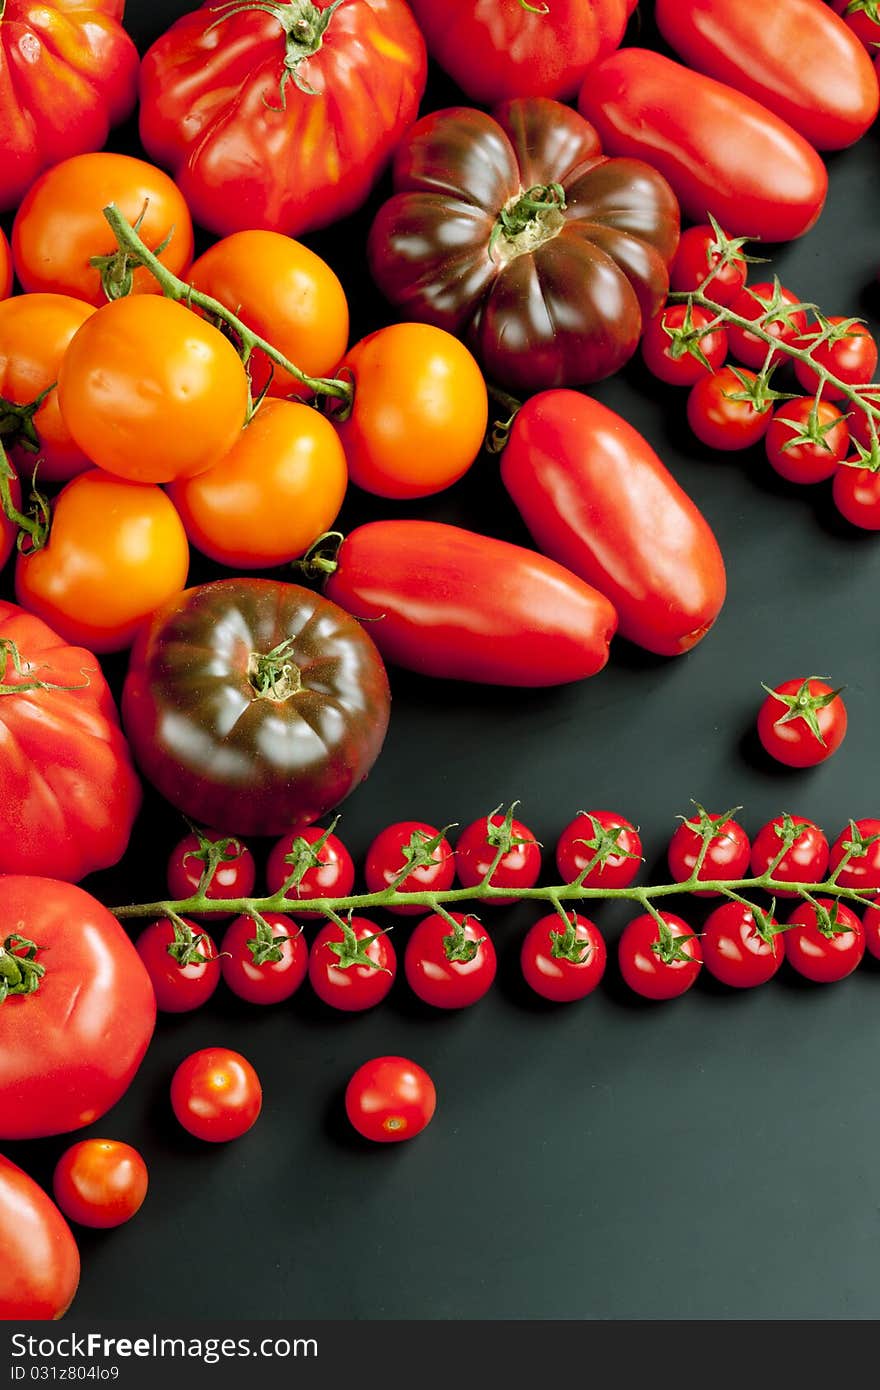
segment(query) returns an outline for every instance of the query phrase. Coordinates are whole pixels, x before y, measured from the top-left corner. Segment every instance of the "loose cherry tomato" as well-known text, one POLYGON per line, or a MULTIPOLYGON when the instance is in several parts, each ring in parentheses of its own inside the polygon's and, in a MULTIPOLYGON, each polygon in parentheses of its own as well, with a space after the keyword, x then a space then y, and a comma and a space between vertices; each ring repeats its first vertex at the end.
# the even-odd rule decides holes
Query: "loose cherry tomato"
MULTIPOLYGON (((492 871, 490 882, 493 887, 532 888, 537 881, 541 868, 541 851, 538 842, 527 826, 512 816, 512 808, 505 816, 495 812, 468 825, 461 831, 455 846, 455 868, 460 883, 465 887, 476 887, 492 871)), ((509 904, 516 899, 505 896, 485 900, 495 904, 509 904)))
MULTIPOLYGON (((690 878, 700 857, 705 840, 708 836, 708 845, 697 875, 698 881, 710 879, 739 879, 745 877, 749 866, 751 847, 747 834, 729 813, 710 814, 697 804, 697 815, 691 820, 683 820, 672 836, 668 850, 669 869, 674 881, 682 883, 690 878)), ((714 890, 698 890, 697 896, 717 896, 714 890)))
POLYGON ((452 921, 438 912, 424 918, 415 927, 407 943, 404 960, 406 978, 414 993, 423 1001, 437 1008, 456 1009, 472 1005, 485 995, 495 978, 497 962, 493 943, 475 917, 454 913, 448 914, 452 921))
POLYGON ((135 947, 149 974, 155 994, 158 1010, 174 1013, 189 1012, 202 1006, 213 994, 219 983, 221 975, 216 946, 212 938, 192 921, 184 918, 174 921, 163 917, 153 922, 142 931, 135 942, 135 947))
MULTIPOLYGON (((429 824, 416 821, 405 821, 392 824, 379 833, 368 848, 364 865, 364 876, 368 893, 380 892, 393 886, 398 893, 444 891, 452 886, 455 870, 453 850, 444 832, 429 824)), ((387 910, 403 915, 417 915, 424 912, 423 904, 391 906, 387 910)))
POLYGON ((317 933, 309 953, 308 968, 309 980, 316 994, 329 1006, 347 1012, 360 1011, 375 1006, 388 994, 396 974, 396 954, 387 933, 370 920, 360 916, 354 916, 342 924, 330 921, 317 933))
POLYGON ((851 821, 830 846, 829 871, 836 876, 836 882, 842 886, 865 891, 880 889, 880 819, 865 818, 851 821), (847 862, 837 871, 845 857, 847 862))
MULTIPOLYGON (((876 340, 865 325, 860 320, 839 316, 829 316, 800 336, 796 345, 804 350, 810 350, 811 359, 848 385, 869 384, 878 366, 878 348, 876 340)), ((808 364, 796 358, 794 362, 794 371, 798 381, 807 392, 814 393, 818 388, 821 378, 808 364)), ((838 387, 826 381, 822 388, 823 399, 827 401, 846 400, 845 393, 838 387)))
POLYGON ((746 283, 748 266, 741 249, 745 238, 730 239, 717 226, 701 223, 682 232, 670 272, 670 284, 673 291, 691 292, 702 286, 707 297, 719 304, 729 306, 746 283), (705 281, 711 270, 711 279, 705 281))
MULTIPOLYGON (((799 339, 807 328, 807 311, 796 307, 800 303, 798 296, 778 283, 760 282, 743 288, 732 301, 730 310, 741 317, 756 322, 775 340, 792 343, 799 339)), ((761 337, 731 322, 726 328, 731 354, 745 366, 759 370, 782 359, 783 353, 778 349, 772 349, 761 337)))
POLYGON ((716 373, 704 374, 690 389, 687 404, 687 418, 692 431, 701 442, 711 448, 723 451, 735 451, 750 447, 762 438, 770 423, 772 411, 772 399, 765 397, 760 388, 756 374, 744 368, 738 369, 724 365, 716 373))
POLYGON ((142 1206, 148 1190, 148 1170, 143 1158, 135 1148, 124 1142, 91 1137, 67 1148, 57 1162, 53 1176, 53 1189, 56 1202, 68 1219, 88 1227, 104 1229, 118 1226, 130 1220, 142 1206))
POLYGON ((846 977, 859 965, 865 950, 865 935, 858 917, 841 902, 827 898, 817 898, 815 904, 804 902, 788 919, 789 924, 784 934, 785 957, 797 973, 817 983, 836 982, 846 977))
POLYGON ((834 474, 847 453, 850 440, 845 418, 836 406, 824 400, 811 397, 797 397, 785 401, 774 410, 772 419, 764 436, 764 444, 768 460, 775 472, 790 482, 807 485, 826 480, 834 474))
POLYGON ((301 985, 307 974, 309 953, 300 927, 288 915, 265 911, 258 920, 244 914, 233 919, 226 928, 220 947, 220 966, 223 979, 236 996, 250 1003, 265 1005, 276 1004, 292 996, 301 985))
MULTIPOLYGON (((312 825, 282 837, 271 847, 266 866, 267 894, 273 895, 285 887, 286 897, 303 899, 345 897, 351 893, 355 878, 355 868, 351 855, 341 840, 329 829, 312 825)), ((306 917, 321 917, 321 912, 300 910, 297 914, 306 917)))
POLYGON ((432 1079, 422 1067, 407 1059, 396 1056, 384 1056, 371 1059, 360 1066, 349 1080, 345 1094, 345 1107, 350 1123, 364 1137, 377 1142, 396 1142, 412 1138, 423 1130, 433 1118, 436 1106, 436 1090, 432 1079))
POLYGON ((880 959, 880 907, 872 906, 865 911, 862 921, 867 951, 876 959, 880 959))
POLYGON ((208 1047, 192 1053, 179 1064, 172 1078, 170 1095, 173 1112, 182 1127, 195 1137, 210 1142, 225 1142, 239 1137, 252 1127, 259 1115, 262 1105, 262 1089, 257 1073, 249 1061, 239 1053, 223 1047, 208 1047))
POLYGON ((767 697, 760 706, 757 721, 757 731, 761 743, 769 755, 786 766, 803 768, 815 766, 829 758, 843 742, 847 727, 847 710, 839 692, 818 677, 788 679, 772 689, 766 685, 767 697))
MULTIPOLYGON (((166 875, 169 896, 173 899, 184 899, 196 894, 204 874, 211 870, 211 877, 204 891, 208 899, 240 898, 251 896, 256 878, 256 866, 250 849, 240 840, 211 831, 189 833, 173 847, 168 859, 166 875)), ((203 914, 195 913, 189 914, 197 921, 220 922, 228 919, 233 913, 212 912, 203 914)))
POLYGON ((629 821, 614 812, 597 810, 579 813, 563 830, 556 844, 556 864, 561 877, 567 883, 573 882, 583 874, 582 884, 589 887, 621 888, 629 886, 637 875, 642 856, 642 842, 636 829, 629 821))
POLYGON ((723 326, 713 326, 714 316, 698 305, 674 304, 663 308, 648 322, 641 340, 641 353, 646 366, 653 376, 669 384, 689 387, 708 372, 717 370, 725 361, 728 349, 727 333, 723 326))
POLYGON ((584 998, 596 988, 603 977, 607 961, 607 949, 600 931, 591 920, 575 912, 566 913, 566 922, 555 912, 541 918, 531 926, 522 943, 520 958, 523 975, 530 988, 544 998, 557 1002, 568 1002, 584 998))
POLYGON ((706 919, 701 936, 701 947, 704 964, 711 975, 723 983, 735 988, 751 988, 767 982, 778 970, 784 957, 783 945, 774 918, 758 914, 750 906, 731 900, 719 906, 706 919))
MULTIPOLYGON (((784 813, 762 826, 752 841, 750 868, 754 877, 763 876, 777 857, 783 853, 773 871, 773 881, 799 883, 819 883, 824 877, 829 863, 829 843, 822 830, 812 821, 801 816, 784 813)), ((779 897, 796 896, 786 890, 775 889, 779 897)))
POLYGON ((619 966, 625 983, 635 992, 643 997, 654 1000, 667 1000, 681 995, 693 985, 701 968, 702 958, 699 940, 685 921, 671 912, 664 911, 659 914, 663 925, 647 912, 631 920, 624 929, 618 943, 619 966))
POLYGON ((842 516, 850 523, 862 529, 871 531, 880 530, 880 469, 859 466, 859 460, 851 459, 838 468, 833 478, 832 494, 835 505, 842 516))
POLYGON ((13 281, 13 269, 11 251, 8 240, 2 228, 0 228, 0 299, 5 299, 11 294, 13 281))

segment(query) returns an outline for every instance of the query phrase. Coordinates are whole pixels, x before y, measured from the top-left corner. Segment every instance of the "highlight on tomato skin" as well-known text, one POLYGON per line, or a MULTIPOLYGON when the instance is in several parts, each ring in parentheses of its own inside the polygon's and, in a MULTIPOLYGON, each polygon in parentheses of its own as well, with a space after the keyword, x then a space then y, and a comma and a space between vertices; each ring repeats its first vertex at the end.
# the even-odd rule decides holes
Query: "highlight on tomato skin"
POLYGON ((147 1196, 148 1184, 147 1165, 138 1150, 123 1141, 100 1138, 91 1138, 78 1142, 64 1151, 56 1163, 53 1175, 53 1190, 58 1206, 69 1220, 90 1228, 107 1229, 119 1226, 130 1220, 139 1211, 147 1196))
POLYGON ((357 1068, 347 1084, 344 1102, 349 1121, 362 1137, 378 1143, 394 1143, 406 1141, 420 1134, 434 1117, 437 1100, 436 1086, 427 1071, 417 1063, 406 1058, 391 1055, 372 1058, 357 1068))
POLYGON ((195 1138, 211 1143, 224 1143, 241 1138, 256 1122, 261 1112, 263 1100, 262 1087, 257 1073, 250 1061, 241 1054, 227 1047, 206 1047, 193 1052, 181 1061, 173 1075, 170 1090, 171 1106, 175 1117, 183 1128, 195 1138))

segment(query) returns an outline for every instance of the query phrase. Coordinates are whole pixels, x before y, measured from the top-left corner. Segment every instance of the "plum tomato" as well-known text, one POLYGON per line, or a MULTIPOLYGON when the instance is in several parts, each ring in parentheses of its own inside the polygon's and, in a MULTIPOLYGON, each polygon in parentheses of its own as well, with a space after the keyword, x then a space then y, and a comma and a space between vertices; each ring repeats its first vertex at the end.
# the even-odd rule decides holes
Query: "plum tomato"
POLYGON ((55 1199, 60 1209, 68 1219, 86 1227, 105 1229, 118 1226, 130 1220, 142 1206, 148 1190, 148 1170, 142 1155, 133 1147, 125 1142, 101 1138, 90 1138, 74 1144, 63 1152, 54 1169, 53 1188, 55 1199))
POLYGON ((202 1006, 213 994, 219 983, 221 975, 216 946, 212 938, 192 921, 184 918, 160 918, 146 927, 135 940, 135 947, 151 979, 158 1009, 164 1012, 177 1013, 189 1012, 202 1006))
POLYGON ((760 910, 741 902, 729 901, 716 908, 706 919, 700 939, 703 961, 708 972, 719 981, 734 988, 751 988, 767 982, 778 970, 784 957, 782 940, 775 920, 760 910))
MULTIPOLYGON (((751 284, 739 291, 729 306, 731 313, 760 324, 761 328, 775 340, 792 344, 798 341, 807 328, 807 310, 799 307, 801 300, 792 292, 775 281, 751 284)), ((773 349, 759 335, 731 322, 727 326, 727 335, 731 354, 746 367, 761 371, 765 366, 781 361, 784 355, 780 349, 773 349)))
POLYGON ((530 927, 522 943, 520 959, 523 976, 530 988, 541 997, 556 1002, 571 1002, 585 997, 597 987, 603 977, 607 962, 607 951, 604 939, 596 925, 589 919, 573 911, 565 914, 565 919, 555 912, 542 917, 530 927))
POLYGON ((664 306, 646 325, 641 341, 641 352, 645 365, 653 376, 669 385, 690 386, 708 372, 713 372, 723 365, 729 351, 726 329, 715 322, 715 316, 702 307, 685 303, 664 306))
MULTIPOLYGON (((212 900, 248 897, 252 894, 256 878, 256 868, 252 852, 242 841, 215 831, 194 831, 178 841, 169 854, 166 872, 168 894, 173 899, 185 899, 197 894, 203 878, 210 871, 210 878, 204 890, 204 896, 212 900)), ((233 914, 212 911, 204 914, 189 913, 194 920, 219 922, 229 918, 233 914)))
POLYGON ((698 937, 684 920, 672 912, 665 911, 658 913, 659 921, 650 913, 644 913, 631 920, 623 930, 618 943, 618 963, 624 982, 636 993, 645 998, 657 1001, 670 999, 683 995, 694 983, 702 966, 702 955, 698 937))
POLYGON ((220 945, 220 969, 226 985, 239 998, 251 1003, 262 1005, 276 1004, 291 997, 303 983, 308 969, 308 950, 301 929, 291 917, 281 913, 266 911, 255 917, 245 914, 235 917, 226 928, 220 945))
POLYGON ((859 918, 839 900, 818 897, 814 903, 804 902, 790 915, 784 935, 785 958, 797 973, 816 983, 832 983, 845 978, 859 965, 865 950, 865 935, 859 918))
POLYGON ((458 913, 442 914, 438 912, 427 916, 415 926, 407 943, 404 959, 406 979, 414 993, 424 1002, 436 1008, 455 1009, 471 1006, 486 994, 495 978, 497 962, 493 943, 476 918, 458 913))
MULTIPOLYGON (((364 877, 368 893, 377 893, 393 887, 399 893, 418 893, 447 890, 452 886, 455 873, 454 853, 444 831, 426 823, 417 821, 401 821, 387 826, 374 839, 368 848, 364 864, 364 877)), ((422 904, 389 906, 388 910, 403 915, 417 915, 425 912, 422 904)))
MULTIPOLYGON (((750 860, 751 846, 746 832, 732 817, 733 811, 717 814, 711 814, 695 802, 697 815, 691 820, 683 819, 671 838, 668 850, 669 869, 673 880, 678 883, 684 883, 692 876, 706 842, 707 846, 697 876, 698 881, 710 879, 741 879, 747 875, 750 860)), ((696 896, 718 896, 714 890, 697 890, 696 896)))
POLYGON ((718 304, 729 306, 746 283, 748 268, 746 259, 741 249, 745 238, 729 239, 717 225, 701 223, 682 232, 670 272, 670 286, 673 291, 691 293, 702 286, 706 296, 718 304))
POLYGON ((848 825, 835 839, 830 848, 829 869, 840 886, 865 891, 880 889, 880 818, 863 818, 858 820, 851 820, 848 825))
POLYGON ((395 978, 397 965, 395 951, 387 933, 367 918, 354 915, 349 920, 329 921, 317 934, 309 951, 308 972, 311 987, 322 1001, 332 1007, 345 1012, 356 1012, 373 1007, 386 997, 395 978))
MULTIPOLYGON (((285 835, 271 846, 266 865, 267 894, 274 895, 284 888, 286 898, 304 899, 346 897, 351 893, 355 878, 355 866, 348 849, 333 832, 337 817, 328 829, 313 825, 285 835)), ((321 917, 321 912, 297 909, 297 915, 306 918, 321 917)))
POLYGON ((810 396, 786 400, 776 408, 764 437, 764 444, 768 460, 775 472, 788 481, 798 484, 814 484, 832 477, 847 454, 850 438, 845 417, 834 404, 810 396))
POLYGON ((210 1142, 226 1142, 240 1137, 256 1123, 262 1106, 262 1087, 254 1067, 243 1055, 225 1047, 208 1047, 192 1053, 179 1064, 172 1078, 170 1096, 173 1113, 182 1127, 195 1137, 210 1142))
POLYGON ((796 768, 813 767, 828 759, 840 746, 844 739, 847 727, 847 712, 839 689, 835 690, 824 680, 818 677, 797 677, 785 681, 773 688, 764 685, 767 696, 759 708, 757 719, 758 737, 766 752, 779 763, 796 768))
POLYGON ((429 1074, 417 1063, 399 1056, 380 1056, 363 1063, 351 1076, 345 1091, 345 1110, 351 1124, 363 1137, 378 1142, 396 1142, 411 1139, 424 1130, 434 1116, 436 1105, 436 1088, 429 1074))
MULTIPOLYGON (((830 316, 822 319, 798 338, 796 346, 809 352, 812 360, 846 385, 858 385, 870 383, 878 366, 878 345, 867 326, 859 320, 840 316, 830 316)), ((814 394, 818 388, 822 377, 807 363, 797 358, 793 360, 795 376, 804 390, 814 394)), ((841 401, 846 399, 845 392, 826 380, 822 387, 822 398, 827 401, 841 401)))
MULTIPOLYGON (((476 887, 491 873, 490 883, 493 888, 509 887, 527 889, 535 885, 541 872, 541 849, 535 837, 525 824, 513 817, 512 808, 504 815, 499 810, 466 826, 459 835, 455 847, 455 868, 458 879, 462 887, 476 887)), ((485 900, 496 905, 512 903, 516 898, 501 896, 485 900)))
POLYGON ((694 434, 706 446, 719 451, 735 451, 747 448, 757 443, 767 430, 772 416, 772 398, 761 386, 756 374, 746 369, 725 365, 713 373, 705 373, 690 389, 687 402, 687 420, 694 434))
POLYGON ((579 879, 587 887, 623 888, 629 886, 637 875, 642 857, 642 842, 637 830, 628 820, 614 812, 596 810, 578 813, 563 830, 557 842, 555 856, 559 874, 567 884, 579 879))
MULTIPOLYGON (((752 841, 750 868, 755 877, 762 877, 776 860, 772 876, 775 882, 812 884, 822 881, 828 868, 829 856, 829 843, 823 831, 812 821, 802 816, 783 813, 761 827, 752 841)), ((783 889, 774 889, 778 897, 797 896, 783 889)))

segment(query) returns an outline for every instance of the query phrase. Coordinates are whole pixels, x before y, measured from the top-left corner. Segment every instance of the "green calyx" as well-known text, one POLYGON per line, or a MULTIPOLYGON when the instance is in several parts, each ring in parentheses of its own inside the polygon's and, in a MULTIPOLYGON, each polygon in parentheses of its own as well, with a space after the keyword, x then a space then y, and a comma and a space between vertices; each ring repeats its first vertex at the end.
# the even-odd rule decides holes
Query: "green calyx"
POLYGON ((420 830, 415 830, 407 844, 402 849, 403 864, 399 872, 389 886, 392 890, 397 888, 413 870, 422 867, 433 867, 438 863, 437 852, 443 846, 447 832, 451 829, 453 825, 447 825, 431 836, 420 830))
POLYGON ((35 959, 40 946, 16 932, 6 937, 0 946, 0 1005, 11 995, 22 995, 33 994, 38 988, 47 968, 35 959))
POLYGON ((292 938, 285 934, 274 934, 271 925, 256 911, 251 915, 255 925, 255 935, 247 940, 246 944, 251 954, 253 966, 258 967, 283 961, 283 945, 292 938))
POLYGON ((578 965, 585 964, 591 957, 593 948, 590 943, 579 937, 577 931, 578 921, 576 912, 572 912, 570 917, 566 914, 561 914, 564 925, 564 931, 550 931, 551 955, 553 959, 563 959, 578 965))
POLYGON ((233 861, 243 853, 243 847, 240 841, 234 837, 212 838, 192 824, 191 830, 198 842, 197 848, 188 851, 184 857, 184 861, 192 859, 204 864, 196 892, 206 892, 221 863, 233 861))
POLYGON ((780 725, 792 722, 797 719, 803 719, 810 731, 822 746, 826 744, 819 724, 818 713, 832 704, 842 693, 843 687, 823 693, 812 693, 810 688, 812 682, 823 681, 822 677, 812 676, 805 679, 796 692, 792 694, 782 694, 762 682, 762 688, 775 700, 786 706, 786 711, 773 722, 780 725))
POLYGON ((579 812, 587 815, 592 827, 593 835, 588 839, 580 839, 575 842, 593 851, 593 855, 574 881, 578 886, 584 883, 585 879, 598 867, 604 866, 610 858, 626 858, 639 860, 639 856, 620 847, 619 842, 624 827, 605 827, 596 817, 589 813, 579 812))
POLYGON ((843 12, 844 18, 854 14, 862 14, 878 26, 877 42, 880 42, 880 0, 851 0, 843 12))
POLYGON ((545 242, 558 235, 564 225, 565 193, 560 183, 536 185, 515 195, 498 213, 487 247, 487 256, 503 265, 520 255, 530 253, 545 242))
POLYGON ((467 923, 477 920, 466 916, 461 922, 450 914, 444 914, 449 922, 451 927, 450 933, 442 938, 446 959, 451 962, 468 963, 475 958, 480 946, 486 941, 486 936, 472 937, 468 936, 466 931, 467 923))
POLYGON ((247 675, 256 697, 282 702, 299 692, 302 688, 300 668, 288 658, 295 644, 293 638, 288 638, 267 653, 251 653, 248 662, 247 675))
POLYGON ((321 857, 321 853, 339 820, 338 814, 329 826, 317 840, 311 843, 301 836, 294 838, 289 851, 284 857, 284 862, 291 866, 291 871, 283 885, 283 892, 298 886, 309 869, 321 867, 324 862, 321 857))
POLYGON ((688 948, 687 943, 691 940, 696 938, 696 933, 690 932, 678 934, 673 933, 670 927, 658 914, 655 918, 659 939, 651 944, 651 949, 663 963, 668 965, 677 962, 692 962, 694 958, 688 948))
POLYGON ((207 958, 201 950, 202 943, 207 940, 207 933, 195 933, 190 925, 174 914, 170 919, 173 930, 173 938, 166 948, 170 957, 181 967, 193 964, 203 964, 207 958))
POLYGON ((300 65, 319 51, 326 31, 333 15, 343 0, 337 0, 322 10, 310 0, 230 0, 216 8, 217 19, 209 27, 208 31, 235 15, 249 11, 263 11, 276 19, 284 35, 285 52, 279 87, 280 106, 268 109, 282 111, 286 110, 286 88, 291 79, 300 91, 307 95, 318 95, 316 89, 306 82, 300 71, 300 65))
POLYGON ((344 970, 356 965, 391 974, 389 970, 370 957, 368 951, 370 945, 385 933, 381 931, 363 936, 359 938, 349 922, 339 920, 338 924, 342 932, 342 941, 327 941, 328 949, 337 956, 336 967, 344 970))

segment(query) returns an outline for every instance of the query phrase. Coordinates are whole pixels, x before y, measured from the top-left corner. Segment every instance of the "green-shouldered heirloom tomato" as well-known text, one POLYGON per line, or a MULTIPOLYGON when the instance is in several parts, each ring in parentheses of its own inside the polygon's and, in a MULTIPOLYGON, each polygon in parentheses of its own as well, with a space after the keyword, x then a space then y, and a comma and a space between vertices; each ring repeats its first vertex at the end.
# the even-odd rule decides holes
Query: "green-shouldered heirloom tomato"
POLYGON ((80 1258, 75 1239, 61 1212, 45 1191, 18 1166, 0 1155, 0 1321, 46 1321, 61 1318, 69 1307, 77 1290, 80 1276, 80 1258))

